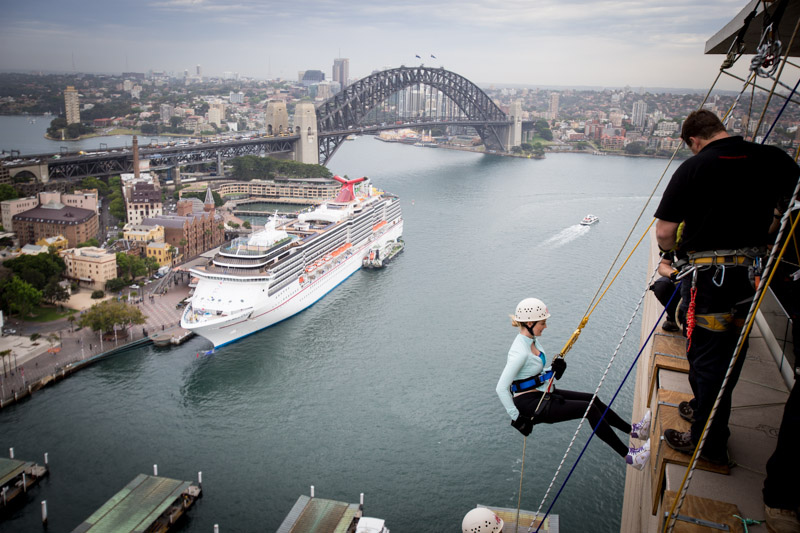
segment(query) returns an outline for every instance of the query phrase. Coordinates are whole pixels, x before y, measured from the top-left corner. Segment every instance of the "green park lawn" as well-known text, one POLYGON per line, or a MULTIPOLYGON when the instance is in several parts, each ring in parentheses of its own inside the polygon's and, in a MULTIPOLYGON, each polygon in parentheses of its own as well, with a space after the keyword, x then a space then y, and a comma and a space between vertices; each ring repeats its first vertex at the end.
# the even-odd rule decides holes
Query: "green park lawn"
POLYGON ((47 306, 41 306, 41 305, 34 308, 29 316, 24 320, 34 322, 48 322, 60 319, 68 316, 77 312, 75 309, 64 308, 64 311, 59 311, 57 307, 47 306))

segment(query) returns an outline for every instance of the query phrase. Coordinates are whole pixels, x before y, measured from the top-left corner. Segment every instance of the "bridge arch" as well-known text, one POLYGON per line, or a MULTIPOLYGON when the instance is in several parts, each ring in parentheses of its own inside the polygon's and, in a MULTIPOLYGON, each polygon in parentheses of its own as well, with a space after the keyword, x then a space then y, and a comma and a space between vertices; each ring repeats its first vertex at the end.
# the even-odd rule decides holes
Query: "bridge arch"
POLYGON ((367 115, 395 94, 407 88, 425 85, 437 90, 454 103, 469 121, 481 122, 473 126, 489 149, 505 150, 503 138, 499 131, 502 125, 509 122, 507 115, 476 85, 459 74, 440 68, 419 66, 415 67, 401 67, 378 72, 355 82, 319 106, 316 110, 320 145, 320 162, 324 163, 333 155, 346 134, 330 135, 334 132, 344 132, 352 127, 361 126, 367 115), (498 124, 486 124, 493 121, 498 124))

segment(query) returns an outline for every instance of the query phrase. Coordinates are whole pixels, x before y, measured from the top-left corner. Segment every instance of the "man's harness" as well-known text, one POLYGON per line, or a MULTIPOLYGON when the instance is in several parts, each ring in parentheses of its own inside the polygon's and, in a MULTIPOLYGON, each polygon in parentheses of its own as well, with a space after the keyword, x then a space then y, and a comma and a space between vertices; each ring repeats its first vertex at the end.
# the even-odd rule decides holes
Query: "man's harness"
POLYGON ((761 271, 761 257, 765 255, 767 250, 763 247, 758 248, 750 248, 689 252, 687 260, 682 261, 681 270, 677 280, 692 273, 692 297, 687 315, 692 317, 690 329, 697 327, 716 332, 724 332, 734 328, 741 328, 745 321, 741 318, 735 318, 734 311, 698 314, 694 313, 694 309, 696 290, 696 278, 698 268, 718 267, 712 282, 719 287, 723 285, 725 267, 736 266, 745 266, 749 268, 751 281, 759 278, 761 271))

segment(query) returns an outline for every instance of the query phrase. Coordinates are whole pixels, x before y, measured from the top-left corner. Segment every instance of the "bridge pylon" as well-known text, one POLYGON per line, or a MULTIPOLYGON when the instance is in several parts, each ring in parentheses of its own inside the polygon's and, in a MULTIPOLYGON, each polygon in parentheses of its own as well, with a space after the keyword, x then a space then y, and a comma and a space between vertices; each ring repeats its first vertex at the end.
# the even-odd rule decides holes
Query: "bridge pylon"
POLYGON ((294 160, 304 163, 313 164, 319 164, 318 131, 316 110, 314 104, 309 101, 303 101, 296 104, 294 119, 295 134, 299 135, 300 139, 295 142, 294 160))
POLYGON ((509 117, 513 123, 503 127, 504 146, 506 151, 511 151, 512 147, 520 146, 523 141, 522 124, 522 105, 520 100, 516 100, 510 105, 509 112, 509 117))
POLYGON ((289 132, 289 126, 288 113, 285 102, 281 101, 269 101, 265 113, 265 128, 268 135, 276 135, 289 132))

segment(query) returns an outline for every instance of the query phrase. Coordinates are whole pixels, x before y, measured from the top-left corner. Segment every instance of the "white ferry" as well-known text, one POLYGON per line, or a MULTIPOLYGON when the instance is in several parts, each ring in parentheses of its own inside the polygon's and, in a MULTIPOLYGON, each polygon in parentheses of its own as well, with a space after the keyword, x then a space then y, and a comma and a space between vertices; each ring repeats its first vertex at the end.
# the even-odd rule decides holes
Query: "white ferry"
POLYGON ((592 225, 598 222, 600 218, 592 214, 588 214, 581 220, 580 224, 583 225, 592 225))
POLYGON ((224 246, 207 266, 191 269, 191 274, 199 279, 194 293, 182 316, 181 326, 208 339, 217 347, 230 343, 292 316, 313 304, 359 269, 373 246, 383 247, 402 236, 403 222, 399 200, 396 196, 374 189, 367 178, 347 180, 334 176, 343 185, 336 199, 290 219, 273 215, 263 230, 235 240, 224 246))

